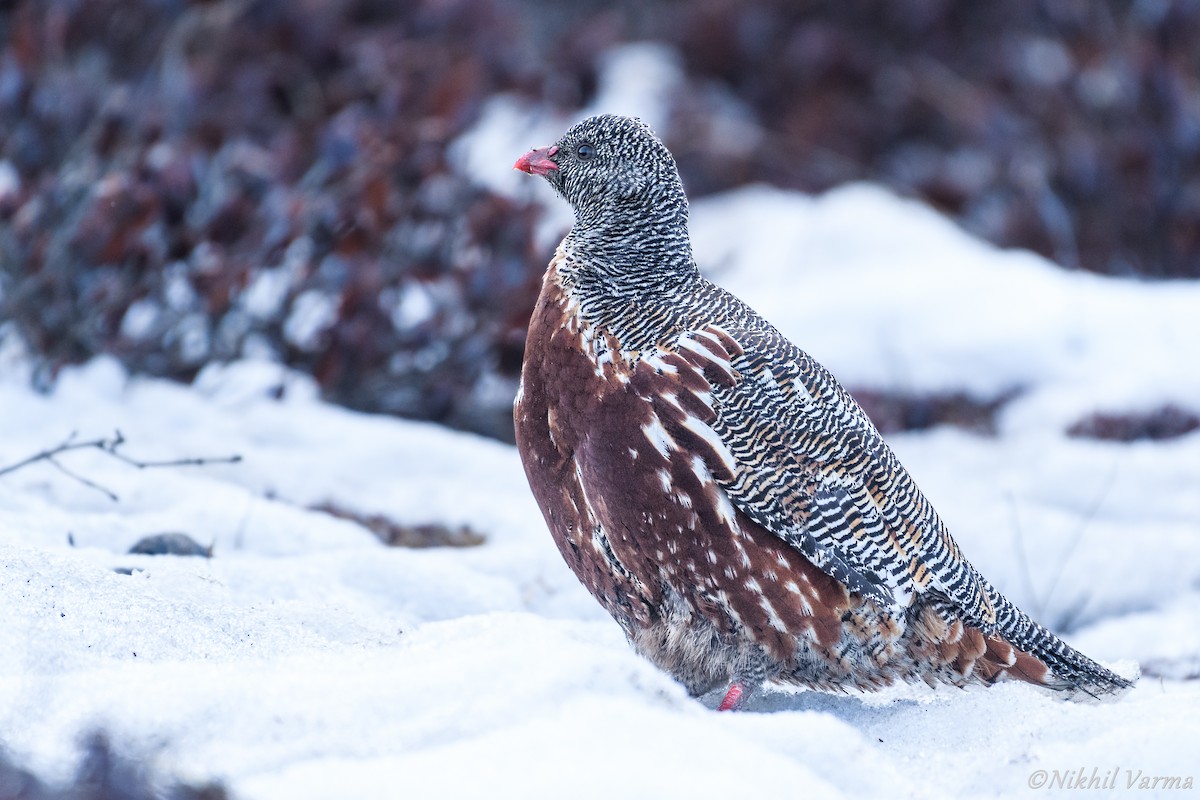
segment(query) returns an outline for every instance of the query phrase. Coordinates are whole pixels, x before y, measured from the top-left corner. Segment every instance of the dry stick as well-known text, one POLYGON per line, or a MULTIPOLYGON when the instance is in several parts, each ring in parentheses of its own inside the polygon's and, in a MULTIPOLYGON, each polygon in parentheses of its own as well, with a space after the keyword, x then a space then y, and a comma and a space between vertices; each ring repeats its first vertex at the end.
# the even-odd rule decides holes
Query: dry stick
POLYGON ((48 457, 45 460, 64 474, 82 484, 98 491, 109 497, 112 501, 116 502, 120 499, 114 492, 68 469, 53 457, 48 457))
POLYGON ((77 443, 73 442, 78 432, 73 431, 63 443, 54 448, 37 453, 21 461, 4 468, 0 468, 0 476, 15 471, 38 461, 52 459, 57 455, 71 450, 94 447, 101 447, 106 440, 101 439, 93 441, 77 443))
MULTIPOLYGON (((1024 585, 1034 604, 1032 609, 1036 617, 1042 618, 1070 560, 1107 496, 1114 482, 1121 462, 1115 460, 1113 465, 1092 502, 1085 510, 1080 523, 1058 563, 1057 568, 1040 599, 1034 585, 1019 520, 1017 499, 1012 492, 1006 493, 1013 522, 1014 540, 1024 585)), ((1073 609, 1067 609, 1071 613, 1058 622, 1058 627, 1066 628, 1088 602, 1091 596, 1085 595, 1073 609)))
MULTIPOLYGON (((1049 602, 1066 568, 1067 563, 1073 555, 1094 518, 1107 498, 1119 470, 1120 462, 1119 458, 1113 462, 1112 467, 1090 506, 1086 509, 1080 524, 1067 549, 1046 591, 1046 602, 1049 602)), ((1082 605, 1076 608, 1071 616, 1077 616, 1089 598, 1085 597, 1082 605)), ((1071 620, 1067 619, 1061 624, 1064 628, 1068 626, 1071 620)))
POLYGON ((1033 581, 1027 553, 1024 545, 1022 529, 1018 512, 1017 500, 1013 492, 1007 491, 1004 496, 1007 499, 1013 524, 1014 538, 1022 580, 1033 605, 1030 610, 1036 618, 1042 618, 1045 604, 1039 597, 1033 581))
POLYGON ((195 457, 179 459, 155 461, 145 461, 136 459, 119 452, 118 448, 126 442, 122 433, 117 429, 113 437, 82 441, 75 441, 78 432, 73 432, 58 446, 41 451, 9 466, 0 468, 0 477, 40 461, 46 461, 67 476, 86 486, 104 494, 114 501, 120 499, 114 492, 68 469, 56 458, 66 452, 83 449, 97 449, 119 461, 139 469, 181 466, 199 466, 211 464, 226 464, 239 463, 243 458, 239 455, 216 457, 195 457))

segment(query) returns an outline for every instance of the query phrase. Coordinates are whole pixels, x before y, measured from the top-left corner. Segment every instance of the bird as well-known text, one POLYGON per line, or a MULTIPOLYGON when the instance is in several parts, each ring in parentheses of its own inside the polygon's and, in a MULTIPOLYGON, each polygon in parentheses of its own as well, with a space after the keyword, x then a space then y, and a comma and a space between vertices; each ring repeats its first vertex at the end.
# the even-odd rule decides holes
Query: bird
POLYGON ((876 690, 898 682, 961 687, 1015 678, 1075 697, 1118 696, 1133 683, 1077 651, 1011 603, 967 561, 944 522, 860 406, 832 374, 742 301, 702 276, 692 254, 686 193, 672 154, 650 127, 637 118, 605 113, 575 123, 556 143, 520 155, 513 168, 544 179, 574 211, 574 222, 547 266, 530 321, 514 413, 515 439, 528 482, 559 552, 578 579, 618 623, 632 647, 698 697, 725 688, 717 709, 736 710, 769 681, 834 692, 876 690))

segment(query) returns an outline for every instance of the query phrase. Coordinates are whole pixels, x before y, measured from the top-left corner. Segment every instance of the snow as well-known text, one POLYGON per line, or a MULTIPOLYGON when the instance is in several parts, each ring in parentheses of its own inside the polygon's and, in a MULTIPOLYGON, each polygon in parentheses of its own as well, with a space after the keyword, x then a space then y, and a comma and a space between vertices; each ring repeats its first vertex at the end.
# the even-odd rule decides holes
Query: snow
POLYGON ((180 779, 224 779, 239 798, 389 797, 402 786, 417 796, 675 796, 982 797, 1023 795, 1034 771, 1112 770, 1195 777, 1200 637, 1200 434, 1159 442, 1117 444, 1067 438, 1063 424, 1100 407, 1121 411, 1175 401, 1194 407, 1200 291, 1191 284, 1148 284, 1068 273, 1029 254, 1002 252, 972 240, 929 210, 873 187, 853 186, 814 199, 755 187, 697 203, 693 215, 698 259, 854 386, 980 392, 1022 386, 994 439, 945 428, 891 437, 896 451, 948 521, 967 554, 1003 591, 1091 654, 1128 673, 1137 661, 1152 673, 1119 702, 1092 705, 1059 701, 1022 684, 959 692, 902 686, 877 695, 838 696, 774 689, 732 716, 711 711, 630 651, 618 629, 577 583, 553 547, 512 447, 427 425, 355 413, 323 404, 311 380, 264 360, 207 367, 190 387, 129 376, 110 358, 64 370, 51 394, 33 392, 19 347, 6 343, 0 365, 0 464, 12 463, 78 431, 80 440, 123 432, 128 455, 148 459, 241 454, 242 463, 138 471, 91 449, 63 455, 60 463, 119 495, 118 503, 41 463, 0 478, 0 741, 16 761, 55 781, 71 774, 82 734, 104 727, 121 749, 180 779), (359 525, 310 509, 323 501, 405 522, 467 525, 488 537, 480 548, 416 550, 385 547, 359 525), (125 554, 145 534, 180 531, 215 549, 212 559, 125 554))
POLYGON ((9 160, 0 160, 0 201, 6 200, 16 195, 20 190, 21 183, 19 173, 9 160))
POLYGON ((399 301, 395 303, 392 318, 393 324, 397 330, 403 331, 418 327, 431 319, 437 313, 437 304, 429 290, 419 283, 414 282, 404 289, 399 301))
POLYGON ((147 337, 151 332, 160 315, 160 309, 156 301, 147 298, 132 302, 122 318, 120 329, 123 336, 133 340, 141 340, 147 337))
POLYGON ((261 320, 268 320, 282 308, 288 292, 292 288, 295 278, 295 273, 282 266, 259 270, 240 297, 242 308, 251 315, 261 320))
POLYGON ((328 329, 337 319, 337 300, 332 296, 320 290, 312 289, 301 293, 296 299, 293 310, 284 324, 284 337, 291 344, 302 350, 312 351, 316 349, 318 337, 328 329))
MULTIPOLYGON (((127 375, 111 358, 65 369, 48 395, 31 391, 29 357, 10 332, 0 326, 0 468, 64 440, 125 435, 124 453, 144 460, 241 454, 241 463, 137 470, 91 449, 62 455, 59 463, 118 495, 118 502, 41 462, 0 477, 0 742, 14 761, 55 782, 72 774, 83 734, 102 727, 121 751, 176 779, 225 781, 237 798, 508 797, 881 797, 964 798, 1029 795, 1039 779, 1114 771, 1118 790, 1138 774, 1200 778, 1194 747, 1200 733, 1200 432, 1168 441, 1121 444, 1067 438, 1066 427, 1089 413, 1200 405, 1200 284, 1117 280, 1064 271, 1029 253, 1001 251, 979 242, 920 204, 859 184, 814 197, 753 186, 693 204, 695 256, 707 274, 740 295, 852 387, 919 392, 963 391, 986 399, 1017 388, 993 439, 944 428, 889 437, 894 448, 949 524, 967 555, 1003 592, 1093 656, 1124 672, 1147 670, 1139 685, 1116 703, 1067 703, 1020 684, 952 692, 900 686, 872 696, 772 689, 737 714, 716 713, 630 651, 618 628, 580 587, 555 550, 512 447, 432 426, 351 412, 321 403, 314 382, 263 359, 206 367, 190 387, 127 375), (484 546, 460 549, 388 549, 360 525, 312 509, 324 502, 405 523, 464 525, 487 536, 484 546), (144 535, 179 531, 214 549, 212 559, 127 554, 144 535)), ((571 214, 544 184, 509 166, 527 148, 551 143, 572 121, 500 96, 456 149, 461 166, 494 190, 545 204, 541 235, 547 261, 571 214)), ((595 111, 639 112, 661 131, 669 120, 656 116, 679 73, 670 50, 638 44, 616 50, 602 68, 595 111)), ((328 300, 314 295, 289 322, 289 337, 302 346, 328 327, 328 300)), ((251 311, 271 308, 289 285, 287 263, 246 292, 251 311)), ((413 295, 396 324, 417 324, 437 298, 413 295)), ((131 336, 151 322, 128 319, 131 336)))
POLYGON ((1187 406, 1200 396, 1200 369, 1183 369, 1187 343, 1200 341, 1200 284, 1193 282, 1140 283, 1114 280, 1087 273, 1049 270, 1039 257, 1023 251, 996 252, 916 201, 901 201, 876 186, 852 185, 831 192, 819 200, 758 185, 695 203, 692 214, 696 259, 714 278, 755 307, 851 386, 869 383, 883 388, 935 391, 957 388, 990 397, 1015 387, 1035 390, 1013 409, 1022 424, 1060 427, 1075 420, 1068 415, 1109 405, 1122 410, 1170 400, 1187 406), (739 228, 771 234, 739 238, 728 233, 739 228), (1034 415, 1020 414, 1027 402, 1037 407, 1034 415))

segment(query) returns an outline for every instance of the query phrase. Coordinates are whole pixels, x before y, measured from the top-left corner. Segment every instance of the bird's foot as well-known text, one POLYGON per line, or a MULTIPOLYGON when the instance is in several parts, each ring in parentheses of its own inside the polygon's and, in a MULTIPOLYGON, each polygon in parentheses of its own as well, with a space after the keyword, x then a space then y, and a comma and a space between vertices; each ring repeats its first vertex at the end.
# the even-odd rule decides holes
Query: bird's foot
POLYGON ((724 697, 716 709, 719 711, 732 711, 737 709, 740 705, 745 696, 749 694, 746 685, 740 682, 734 681, 729 687, 724 697))

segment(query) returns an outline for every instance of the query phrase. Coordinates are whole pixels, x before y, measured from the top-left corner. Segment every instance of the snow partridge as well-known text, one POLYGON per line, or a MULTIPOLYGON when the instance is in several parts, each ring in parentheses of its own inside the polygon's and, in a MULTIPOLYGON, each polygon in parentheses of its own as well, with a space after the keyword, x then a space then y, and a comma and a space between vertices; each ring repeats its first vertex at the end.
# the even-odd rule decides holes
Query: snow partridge
POLYGON ((560 552, 574 573, 623 629, 633 647, 697 695, 728 686, 719 708, 732 710, 767 680, 823 689, 875 689, 901 680, 960 686, 1011 677, 1057 689, 1100 696, 1131 684, 1072 648, 1001 595, 965 558, 939 516, 857 403, 832 375, 744 303, 699 274, 690 243, 687 199, 671 153, 642 121, 615 115, 599 115, 575 125, 555 144, 523 154, 514 167, 544 178, 574 209, 574 224, 551 259, 531 321, 514 415, 517 443, 529 483, 560 552))

